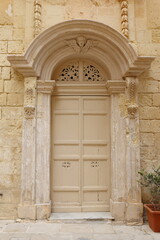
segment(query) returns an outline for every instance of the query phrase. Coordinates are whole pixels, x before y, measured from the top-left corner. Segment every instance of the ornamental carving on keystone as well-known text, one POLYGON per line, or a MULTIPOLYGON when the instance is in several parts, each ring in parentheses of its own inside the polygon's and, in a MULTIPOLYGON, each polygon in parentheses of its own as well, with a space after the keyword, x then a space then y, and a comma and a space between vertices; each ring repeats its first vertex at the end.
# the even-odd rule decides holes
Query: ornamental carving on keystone
POLYGON ((83 53, 83 54, 87 52, 88 52, 88 50, 96 46, 97 46, 98 42, 94 40, 89 40, 91 39, 87 40, 84 36, 79 36, 75 39, 73 39, 66 41, 66 44, 73 49, 75 53, 83 53))
POLYGON ((28 119, 33 119, 35 115, 35 107, 33 106, 25 106, 24 109, 25 118, 28 119))

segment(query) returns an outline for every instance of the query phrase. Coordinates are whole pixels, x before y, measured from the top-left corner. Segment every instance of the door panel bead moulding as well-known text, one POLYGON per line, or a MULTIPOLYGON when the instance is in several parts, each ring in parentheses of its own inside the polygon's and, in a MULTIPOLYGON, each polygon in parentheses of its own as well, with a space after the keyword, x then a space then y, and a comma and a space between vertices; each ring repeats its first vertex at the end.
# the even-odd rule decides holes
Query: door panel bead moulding
MULTIPOLYGON (((11 65, 24 76, 25 85, 24 106, 25 111, 28 112, 28 117, 24 116, 23 123, 22 172, 21 195, 21 201, 19 205, 18 212, 19 218, 40 219, 44 219, 50 216, 51 210, 50 187, 50 151, 51 141, 50 137, 51 129, 50 119, 51 113, 51 95, 54 95, 60 83, 65 90, 69 87, 69 81, 65 84, 54 81, 52 77, 57 72, 57 68, 64 63, 75 61, 82 58, 90 63, 94 62, 96 66, 100 66, 106 74, 106 79, 95 84, 89 83, 89 88, 96 88, 95 95, 97 92, 98 85, 105 89, 107 97, 110 94, 111 136, 111 183, 110 210, 113 217, 117 220, 138 223, 142 221, 142 206, 140 189, 137 182, 136 173, 138 172, 140 164, 139 143, 139 121, 137 95, 137 90, 138 78, 140 74, 150 67, 150 65, 154 58, 149 56, 148 57, 138 56, 135 51, 129 43, 128 39, 112 28, 104 24, 88 20, 74 20, 63 22, 53 26, 44 31, 30 45, 24 55, 19 56, 15 55, 8 56, 11 65), (87 47, 87 51, 82 50, 87 46, 87 40, 97 41, 91 47, 87 47), (122 104, 121 99, 125 99, 125 106, 123 106, 126 110, 124 115, 121 108, 122 104), (75 40, 73 45, 66 43, 71 37, 75 40), (78 36, 83 36, 82 41, 77 40, 78 36), (32 105, 35 109, 32 115, 32 105), (123 169, 121 174, 119 174, 119 169, 123 169), (33 95, 30 100, 29 95, 33 95)), ((83 91, 88 88, 87 83, 83 84, 83 91)), ((80 83, 76 88, 81 86, 80 83)))
POLYGON ((128 0, 119 0, 121 7, 121 24, 122 34, 127 38, 129 38, 129 34, 128 23, 128 0))

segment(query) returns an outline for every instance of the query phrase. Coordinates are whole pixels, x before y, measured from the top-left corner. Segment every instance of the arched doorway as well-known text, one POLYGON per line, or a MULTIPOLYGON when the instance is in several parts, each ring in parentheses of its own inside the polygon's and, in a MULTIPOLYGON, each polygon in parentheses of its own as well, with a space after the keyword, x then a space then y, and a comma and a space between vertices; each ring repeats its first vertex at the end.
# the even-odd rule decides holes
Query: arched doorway
MULTIPOLYGON (((111 142, 110 140, 111 163, 110 206, 110 210, 114 219, 130 222, 140 222, 142 219, 142 208, 140 188, 137 182, 137 174, 140 166, 139 143, 139 120, 137 94, 138 76, 149 67, 153 57, 139 57, 131 46, 126 38, 116 31, 108 26, 97 22, 85 20, 74 20, 60 23, 46 30, 33 41, 23 56, 8 56, 8 59, 14 68, 24 75, 25 92, 24 97, 24 112, 23 135, 22 160, 22 171, 21 200, 18 210, 18 214, 20 218, 41 219, 49 217, 51 210, 50 182, 51 142, 51 96, 72 91, 81 94, 85 92, 105 94, 110 96, 110 130, 111 142), (99 72, 103 72, 104 79, 98 86, 95 82, 90 84, 82 83, 80 87, 76 84, 68 83, 58 88, 58 81, 52 80, 60 66, 73 59, 83 59, 87 62, 96 64, 90 64, 90 68, 98 78, 98 74, 93 67, 99 66, 99 72)), ((77 68, 82 68, 83 64, 79 64, 77 68)), ((63 166, 67 166, 66 162, 63 166)), ((82 97, 80 101, 84 100, 82 97)))

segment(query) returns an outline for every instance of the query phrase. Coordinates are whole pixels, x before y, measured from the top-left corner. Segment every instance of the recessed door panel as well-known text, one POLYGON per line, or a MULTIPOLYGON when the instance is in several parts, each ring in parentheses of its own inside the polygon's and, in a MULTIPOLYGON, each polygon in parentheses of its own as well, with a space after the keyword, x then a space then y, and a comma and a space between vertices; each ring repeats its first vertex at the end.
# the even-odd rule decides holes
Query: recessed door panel
POLYGON ((52 146, 51 181, 52 191, 51 189, 52 211, 57 212, 102 211, 109 211, 110 177, 110 144, 109 140, 110 138, 109 115, 109 98, 101 96, 58 96, 53 98, 52 127, 52 137, 53 141, 52 146))

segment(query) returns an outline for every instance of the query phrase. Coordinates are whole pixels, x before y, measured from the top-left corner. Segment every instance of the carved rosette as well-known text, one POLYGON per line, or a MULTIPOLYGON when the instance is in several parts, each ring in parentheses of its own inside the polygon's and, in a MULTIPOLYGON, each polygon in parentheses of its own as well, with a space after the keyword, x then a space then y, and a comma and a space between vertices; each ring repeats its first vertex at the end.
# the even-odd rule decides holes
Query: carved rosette
POLYGON ((41 31, 42 25, 41 27, 42 23, 41 17, 42 7, 41 0, 35 0, 34 3, 34 37, 36 37, 41 31))
POLYGON ((119 1, 121 5, 121 22, 122 34, 127 38, 129 38, 129 34, 128 23, 128 0, 119 0, 119 1))
POLYGON ((33 119, 35 116, 35 107, 33 106, 25 106, 24 109, 25 118, 28 119, 33 119))
POLYGON ((128 99, 127 108, 128 114, 130 118, 135 118, 135 116, 137 112, 138 109, 137 98, 138 81, 138 79, 134 77, 129 77, 125 80, 127 80, 127 91, 128 99))

